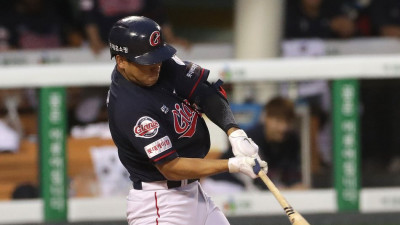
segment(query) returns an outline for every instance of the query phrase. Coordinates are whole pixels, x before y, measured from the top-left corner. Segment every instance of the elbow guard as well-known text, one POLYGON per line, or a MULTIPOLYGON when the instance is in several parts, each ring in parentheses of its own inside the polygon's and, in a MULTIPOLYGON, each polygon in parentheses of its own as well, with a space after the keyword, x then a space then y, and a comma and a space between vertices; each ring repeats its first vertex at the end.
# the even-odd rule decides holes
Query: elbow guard
POLYGON ((235 127, 239 128, 235 120, 226 97, 226 93, 222 87, 221 88, 222 81, 220 80, 213 84, 208 83, 210 82, 205 82, 199 85, 198 90, 198 94, 195 99, 195 102, 207 116, 211 121, 226 132, 231 128, 235 127))

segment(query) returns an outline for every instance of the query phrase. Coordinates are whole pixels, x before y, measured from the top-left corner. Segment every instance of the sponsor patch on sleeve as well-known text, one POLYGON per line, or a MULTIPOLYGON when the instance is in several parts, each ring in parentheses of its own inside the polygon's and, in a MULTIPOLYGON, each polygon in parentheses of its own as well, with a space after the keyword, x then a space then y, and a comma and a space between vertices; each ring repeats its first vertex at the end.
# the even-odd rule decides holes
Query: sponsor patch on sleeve
POLYGON ((164 137, 144 147, 145 150, 149 158, 152 158, 157 155, 171 148, 172 148, 172 144, 168 136, 164 136, 164 137))

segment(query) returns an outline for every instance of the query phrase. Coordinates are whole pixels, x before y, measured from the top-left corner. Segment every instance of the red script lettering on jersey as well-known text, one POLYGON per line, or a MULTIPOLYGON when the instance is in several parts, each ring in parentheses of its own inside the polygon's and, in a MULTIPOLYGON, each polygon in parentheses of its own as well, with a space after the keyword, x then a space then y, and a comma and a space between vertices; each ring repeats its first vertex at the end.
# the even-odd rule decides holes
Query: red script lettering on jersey
POLYGON ((152 121, 151 123, 143 125, 137 126, 135 126, 135 133, 136 133, 142 136, 149 132, 150 131, 154 130, 154 129, 159 127, 159 125, 157 121, 152 121))
POLYGON ((198 113, 190 107, 187 104, 183 103, 180 105, 176 103, 175 105, 175 109, 173 110, 172 111, 174 119, 174 126, 176 133, 180 134, 182 135, 178 138, 187 137, 192 137, 196 130, 197 121, 198 117, 198 113))

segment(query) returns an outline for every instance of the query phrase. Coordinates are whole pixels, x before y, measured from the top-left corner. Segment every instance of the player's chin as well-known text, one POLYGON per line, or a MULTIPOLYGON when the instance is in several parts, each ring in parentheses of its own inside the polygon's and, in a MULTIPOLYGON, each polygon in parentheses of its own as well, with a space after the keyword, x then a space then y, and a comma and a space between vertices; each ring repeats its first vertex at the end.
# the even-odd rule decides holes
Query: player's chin
POLYGON ((144 84, 145 86, 150 87, 156 84, 158 80, 159 76, 158 78, 158 75, 153 77, 148 78, 144 84))

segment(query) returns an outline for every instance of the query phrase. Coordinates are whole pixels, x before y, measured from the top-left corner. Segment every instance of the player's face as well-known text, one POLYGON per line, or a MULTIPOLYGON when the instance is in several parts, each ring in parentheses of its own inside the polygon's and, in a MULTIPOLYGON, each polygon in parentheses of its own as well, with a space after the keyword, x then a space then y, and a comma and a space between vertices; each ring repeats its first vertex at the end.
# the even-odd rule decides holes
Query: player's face
POLYGON ((120 71, 125 78, 139 85, 148 87, 152 86, 158 81, 161 65, 163 63, 159 63, 151 65, 142 65, 124 60, 117 60, 118 66, 120 67, 121 71, 120 71))
POLYGON ((150 65, 142 65, 134 63, 129 63, 130 65, 128 68, 128 75, 131 79, 132 81, 136 81, 136 83, 142 86, 151 86, 155 84, 158 80, 161 66, 161 63, 150 65))
POLYGON ((284 118, 268 116, 266 118, 266 124, 265 129, 266 135, 268 140, 274 142, 279 142, 283 141, 285 135, 289 128, 289 121, 288 121, 284 118))

